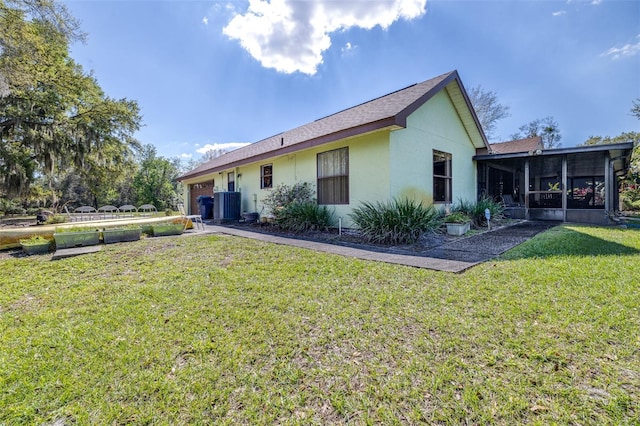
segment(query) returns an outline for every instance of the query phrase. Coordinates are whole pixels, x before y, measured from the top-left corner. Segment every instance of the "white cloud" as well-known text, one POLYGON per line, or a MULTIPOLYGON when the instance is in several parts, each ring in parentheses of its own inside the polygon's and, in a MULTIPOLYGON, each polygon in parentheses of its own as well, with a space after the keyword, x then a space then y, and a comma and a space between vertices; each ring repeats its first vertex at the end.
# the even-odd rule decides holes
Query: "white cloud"
POLYGON ((598 5, 602 3, 602 0, 592 0, 591 3, 593 5, 598 5))
POLYGON ((615 60, 624 57, 632 56, 640 54, 640 34, 636 38, 635 43, 633 42, 627 44, 621 47, 613 47, 604 52, 603 52, 601 56, 608 56, 615 60))
POLYGON ((311 75, 315 74, 318 65, 322 63, 322 53, 331 46, 330 34, 336 31, 357 27, 371 29, 377 26, 385 29, 399 19, 410 20, 424 15, 427 0, 387 0, 365 1, 305 0, 249 0, 249 6, 245 14, 236 14, 222 31, 228 38, 239 40, 242 46, 265 67, 286 73, 300 72, 311 75))
POLYGON ((561 10, 559 11, 554 12, 553 11, 552 16, 556 17, 561 16, 566 14, 566 11, 565 10, 561 10))
MULTIPOLYGON (((220 150, 225 151, 230 151, 249 145, 249 143, 233 142, 228 143, 216 143, 210 144, 208 143, 197 149, 196 150, 197 153, 204 154, 210 151, 220 150)), ((198 146, 200 145, 195 145, 198 146)))
POLYGON ((208 19, 206 16, 202 18, 202 22, 204 25, 208 25, 209 20, 208 19))
POLYGON ((185 159, 189 159, 192 158, 192 154, 188 153, 184 153, 180 154, 180 157, 185 159))
POLYGON ((358 47, 353 45, 349 42, 347 42, 340 51, 344 54, 348 54, 355 50, 358 47))

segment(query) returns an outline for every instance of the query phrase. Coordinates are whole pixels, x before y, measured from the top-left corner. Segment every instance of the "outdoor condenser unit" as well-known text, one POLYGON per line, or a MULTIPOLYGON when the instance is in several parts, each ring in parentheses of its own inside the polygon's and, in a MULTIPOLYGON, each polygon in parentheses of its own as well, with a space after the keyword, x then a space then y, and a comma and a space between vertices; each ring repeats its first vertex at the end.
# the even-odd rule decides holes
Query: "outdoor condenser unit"
POLYGON ((229 221, 239 220, 241 216, 241 192, 217 192, 214 194, 213 211, 213 218, 215 223, 219 223, 229 221))

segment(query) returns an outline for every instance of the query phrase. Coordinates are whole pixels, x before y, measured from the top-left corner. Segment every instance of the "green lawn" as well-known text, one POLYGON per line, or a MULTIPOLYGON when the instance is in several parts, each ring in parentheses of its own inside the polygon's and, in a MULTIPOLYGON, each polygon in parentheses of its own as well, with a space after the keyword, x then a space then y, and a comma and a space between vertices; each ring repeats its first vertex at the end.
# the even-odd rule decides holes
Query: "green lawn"
POLYGON ((55 261, 49 255, 0 260, 0 424, 260 424, 407 424, 424 423, 485 424, 639 424, 640 411, 640 231, 563 225, 540 235, 497 259, 457 275, 358 260, 226 236, 200 236, 148 239, 138 242, 105 246, 101 253, 55 261))

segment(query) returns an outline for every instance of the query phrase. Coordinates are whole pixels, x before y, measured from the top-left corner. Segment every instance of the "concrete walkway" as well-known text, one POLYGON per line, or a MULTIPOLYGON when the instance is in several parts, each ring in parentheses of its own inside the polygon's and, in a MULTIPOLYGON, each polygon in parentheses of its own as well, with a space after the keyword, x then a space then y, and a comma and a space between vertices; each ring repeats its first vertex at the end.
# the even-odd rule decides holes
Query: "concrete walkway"
POLYGON ((208 233, 217 233, 258 240, 270 243, 286 245, 361 259, 397 264, 441 271, 458 273, 478 264, 491 259, 527 240, 533 236, 556 225, 549 222, 525 222, 496 230, 475 235, 466 238, 462 238, 416 255, 381 252, 339 245, 292 238, 229 227, 205 224, 205 231, 189 231, 188 234, 193 235, 208 233))

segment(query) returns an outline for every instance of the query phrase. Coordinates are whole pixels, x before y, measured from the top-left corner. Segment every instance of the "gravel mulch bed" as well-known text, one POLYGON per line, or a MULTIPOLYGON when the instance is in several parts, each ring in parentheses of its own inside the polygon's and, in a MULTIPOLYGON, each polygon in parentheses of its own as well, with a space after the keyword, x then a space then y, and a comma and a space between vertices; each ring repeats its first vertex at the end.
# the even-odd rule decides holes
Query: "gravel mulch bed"
POLYGON ((426 233, 414 244, 392 246, 368 243, 356 229, 343 229, 341 236, 336 228, 325 231, 313 231, 297 234, 284 231, 271 224, 249 223, 229 223, 221 225, 227 227, 297 239, 333 244, 379 252, 451 259, 461 258, 466 260, 474 257, 473 253, 481 253, 478 258, 485 258, 487 254, 496 255, 526 240, 532 236, 555 225, 555 223, 540 224, 535 221, 536 226, 523 226, 528 223, 522 220, 505 219, 492 224, 490 232, 487 228, 473 229, 463 236, 452 236, 447 234, 444 228, 431 232, 426 233), (465 252, 457 256, 456 252, 465 252))

